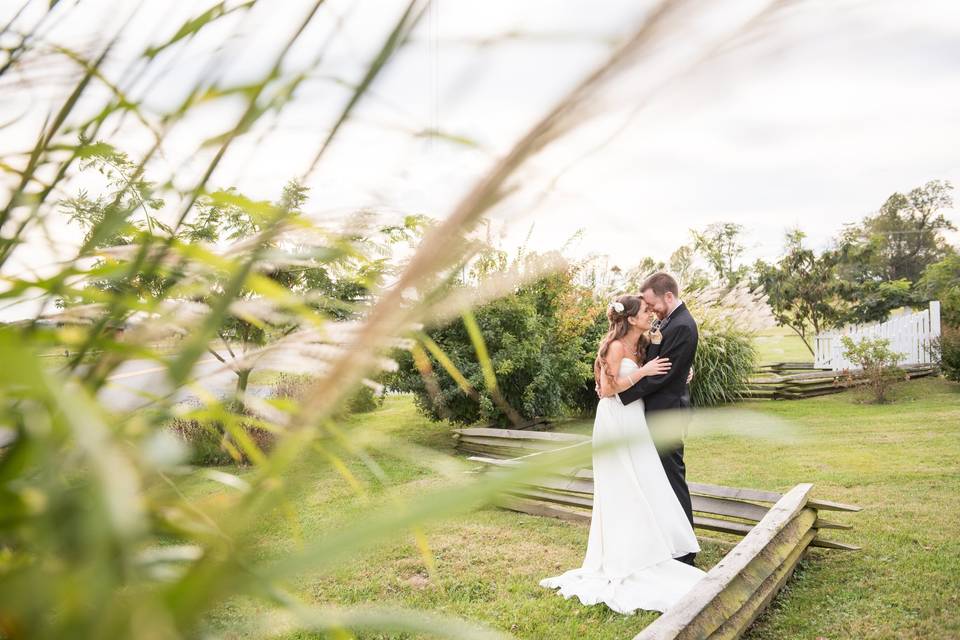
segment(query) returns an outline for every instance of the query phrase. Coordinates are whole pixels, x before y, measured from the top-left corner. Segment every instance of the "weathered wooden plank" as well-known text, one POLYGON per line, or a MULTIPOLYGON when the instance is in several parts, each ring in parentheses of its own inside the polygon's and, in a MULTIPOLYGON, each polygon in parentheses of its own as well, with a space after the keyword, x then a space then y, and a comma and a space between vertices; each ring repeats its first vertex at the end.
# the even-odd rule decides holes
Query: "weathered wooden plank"
MULTIPOLYGON (((824 370, 796 372, 773 367, 758 369, 757 374, 751 377, 747 384, 748 389, 744 394, 744 398, 782 400, 803 399, 838 393, 848 389, 861 386, 870 381, 861 371, 836 371, 824 370)), ((936 374, 936 367, 929 364, 918 364, 900 367, 904 377, 910 379, 936 374)))
POLYGON ((768 507, 742 501, 716 497, 692 494, 691 499, 693 511, 739 518, 757 522, 763 518, 769 510, 768 507))
POLYGON ((497 505, 511 510, 534 515, 552 517, 572 522, 589 523, 590 519, 590 514, 563 507, 552 505, 537 501, 510 496, 502 496, 497 501, 497 505))
MULTIPOLYGON (((500 451, 509 451, 517 453, 518 449, 505 443, 503 444, 491 444, 469 441, 461 441, 457 443, 457 448, 461 450, 465 450, 473 448, 483 448, 494 449, 500 451)), ((520 455, 524 454, 521 450, 520 455)))
POLYGON ((783 561, 812 526, 816 516, 814 511, 805 507, 812 485, 805 483, 796 486, 775 503, 767 514, 739 544, 732 550, 677 604, 636 636, 635 640, 664 640, 678 638, 707 637, 744 604, 759 586, 783 561))
POLYGON ((856 551, 861 550, 861 547, 855 545, 822 539, 818 537, 813 540, 810 546, 814 547, 850 551, 856 551))
POLYGON ((474 444, 512 448, 521 452, 520 454, 532 451, 548 451, 556 449, 563 445, 556 442, 550 441, 537 441, 511 440, 506 442, 502 439, 493 437, 471 436, 462 436, 458 443, 460 447, 467 444, 474 444))
POLYGON ((776 594, 783 586, 793 573, 815 535, 815 531, 809 530, 802 538, 791 553, 781 564, 760 586, 746 604, 742 607, 725 622, 710 636, 710 640, 734 640, 740 637, 770 603, 776 594))
MULTIPOLYGON (((552 470, 551 475, 561 477, 567 477, 592 481, 593 477, 590 469, 563 467, 559 467, 552 470)), ((490 466, 512 467, 519 464, 523 464, 523 460, 501 459, 495 459, 479 456, 472 456, 467 459, 490 466)))
MULTIPOLYGON (((692 494, 701 496, 737 500, 772 503, 780 499, 783 494, 755 489, 725 486, 691 482, 689 486, 692 494)), ((862 507, 823 500, 811 499, 809 502, 810 506, 823 509, 842 511, 860 511, 862 507)), ((571 468, 554 472, 560 477, 570 477, 576 479, 592 481, 592 469, 578 469, 575 473, 571 468)), ((517 461, 498 459, 492 459, 476 456, 467 459, 491 466, 513 466, 522 462, 517 461)), ((585 485, 580 485, 580 490, 586 489, 585 485)), ((764 508, 758 504, 757 508, 764 508)))
POLYGON ((832 522, 824 520, 818 517, 817 521, 814 524, 814 528, 821 529, 826 529, 849 530, 853 528, 852 525, 832 522))
MULTIPOLYGON (((498 504, 512 510, 535 515, 560 518, 565 520, 589 523, 591 516, 590 511, 575 511, 573 516, 566 508, 576 506, 591 506, 577 504, 569 501, 565 501, 566 497, 551 495, 550 498, 556 498, 555 504, 548 504, 534 492, 526 493, 512 493, 498 500, 498 504)), ((753 526, 747 524, 694 515, 694 525, 696 529, 722 532, 742 536, 748 534, 753 526)))
MULTIPOLYGON (((520 487, 509 491, 511 495, 525 498, 531 502, 538 501, 547 502, 567 506, 574 506, 588 509, 592 507, 593 501, 589 497, 545 491, 529 488, 520 487)), ((694 515, 694 525, 695 529, 714 531, 743 536, 749 533, 753 529, 753 524, 708 517, 700 515, 694 515)))
MULTIPOLYGON (((760 520, 768 511, 767 507, 741 501, 693 494, 691 497, 693 510, 698 512, 747 519, 755 522, 760 520)), ((523 484, 537 488, 570 492, 578 492, 585 495, 592 495, 594 487, 591 479, 563 476, 553 476, 530 481, 523 484)), ((511 466, 501 463, 505 461, 480 459, 476 461, 495 466, 511 466)))
MULTIPOLYGON (((703 495, 761 502, 777 502, 783 494, 755 489, 732 487, 728 487, 717 485, 692 482, 688 484, 691 492, 703 495)), ((859 506, 811 498, 808 502, 809 506, 819 509, 826 510, 858 512, 863 508, 859 506)))
POLYGON ((453 430, 455 434, 462 436, 471 436, 494 437, 507 439, 530 440, 543 440, 565 442, 572 442, 585 440, 589 440, 589 437, 577 434, 573 434, 549 432, 474 427, 453 430))
MULTIPOLYGON (((811 526, 816 514, 810 509, 803 509, 786 524, 779 532, 733 573, 723 588, 700 609, 678 633, 661 636, 662 640, 692 640, 696 638, 710 638, 728 622, 740 613, 742 618, 750 618, 751 602, 766 585, 772 587, 767 581, 786 563, 791 561, 792 556, 798 559, 797 549, 809 545, 811 526)), ((736 547, 719 563, 718 567, 736 555, 736 547)), ((709 572, 707 576, 692 592, 711 579, 709 572)), ((740 544, 748 542, 747 537, 740 544)))
POLYGON ((826 500, 813 499, 808 502, 808 505, 819 510, 825 510, 851 512, 858 512, 862 510, 861 506, 840 503, 826 500))
POLYGON ((690 482, 688 486, 691 492, 702 495, 709 496, 743 500, 775 503, 783 497, 780 493, 747 488, 731 487, 711 484, 690 482))
POLYGON ((743 536, 747 535, 752 529, 754 525, 704 516, 694 515, 694 527, 698 529, 728 533, 743 536))
MULTIPOLYGON (((709 497, 722 498, 747 501, 773 503, 779 500, 784 495, 776 492, 746 488, 732 487, 702 483, 688 482, 691 493, 709 497)), ((813 498, 808 501, 809 506, 821 510, 856 512, 863 510, 860 506, 813 498)), ((592 469, 559 469, 554 472, 559 475, 569 475, 578 479, 593 480, 592 469)), ((510 466, 521 463, 521 461, 501 460, 491 460, 484 458, 471 457, 470 460, 490 465, 510 466)))
POLYGON ((484 457, 490 459, 494 459, 498 458, 504 460, 509 460, 517 457, 517 450, 510 448, 496 447, 474 444, 468 444, 459 448, 462 452, 469 453, 480 454, 484 457))
POLYGON ((567 476, 551 476, 536 480, 523 483, 529 485, 548 489, 571 492, 575 492, 592 496, 594 489, 593 481, 567 476))
MULTIPOLYGON (((553 423, 545 418, 540 417, 538 418, 534 418, 528 421, 511 424, 510 429, 515 430, 524 430, 529 429, 543 425, 548 425, 553 423)), ((486 428, 499 430, 501 428, 492 423, 491 423, 480 427, 473 427, 476 428, 486 428)))
POLYGON ((577 495, 551 491, 542 490, 530 487, 520 486, 509 489, 507 492, 513 495, 565 505, 592 508, 593 502, 592 496, 577 495))
MULTIPOLYGON (((745 519, 750 520, 751 524, 760 520, 769 511, 768 507, 734 500, 704 496, 695 494, 691 496, 693 511, 697 512, 745 519)), ((592 481, 588 480, 568 477, 553 477, 522 483, 535 488, 567 492, 575 492, 587 497, 592 496, 594 487, 592 481)))

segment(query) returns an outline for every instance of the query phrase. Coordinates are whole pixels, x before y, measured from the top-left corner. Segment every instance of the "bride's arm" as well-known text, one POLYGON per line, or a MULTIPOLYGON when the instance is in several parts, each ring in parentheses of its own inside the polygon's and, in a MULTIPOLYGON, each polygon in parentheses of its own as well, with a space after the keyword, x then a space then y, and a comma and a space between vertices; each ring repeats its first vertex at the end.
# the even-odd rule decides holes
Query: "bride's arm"
POLYGON ((667 372, 670 368, 669 360, 662 358, 655 358, 641 367, 638 371, 633 371, 624 375, 620 375, 621 364, 625 357, 625 349, 618 340, 610 344, 606 359, 606 371, 601 373, 600 380, 601 385, 600 394, 602 398, 612 396, 631 387, 641 379, 648 376, 660 375, 667 372), (612 385, 609 377, 613 378, 612 385))

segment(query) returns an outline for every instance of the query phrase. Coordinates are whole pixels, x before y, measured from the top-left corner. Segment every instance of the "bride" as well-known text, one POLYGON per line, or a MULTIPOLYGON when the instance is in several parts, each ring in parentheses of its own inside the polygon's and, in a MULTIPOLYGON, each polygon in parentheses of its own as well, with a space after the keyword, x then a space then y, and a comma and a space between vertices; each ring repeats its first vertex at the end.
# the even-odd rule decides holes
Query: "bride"
POLYGON ((594 368, 600 396, 593 431, 594 447, 630 437, 629 443, 593 452, 594 501, 586 554, 582 567, 541 581, 542 587, 555 588, 566 598, 577 596, 583 605, 602 603, 621 614, 631 614, 640 609, 664 612, 684 595, 705 575, 704 571, 674 559, 700 550, 691 526, 667 479, 647 426, 642 400, 624 406, 616 394, 630 387, 643 377, 659 375, 670 370, 670 361, 658 357, 641 366, 652 323, 652 313, 639 296, 620 296, 608 309, 609 331, 601 342, 594 368))

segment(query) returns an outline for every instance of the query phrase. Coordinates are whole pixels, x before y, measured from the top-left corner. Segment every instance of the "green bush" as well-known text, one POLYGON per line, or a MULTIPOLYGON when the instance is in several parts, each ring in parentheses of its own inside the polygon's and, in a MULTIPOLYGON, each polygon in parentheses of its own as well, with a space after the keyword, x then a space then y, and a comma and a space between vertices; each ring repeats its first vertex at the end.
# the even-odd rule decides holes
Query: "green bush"
POLYGON ((705 331, 701 333, 694 364, 695 375, 691 385, 691 398, 693 405, 703 407, 739 401, 747 389, 747 382, 754 369, 756 360, 756 352, 752 338, 747 334, 729 331, 705 331))
MULTIPOLYGON (((219 424, 210 422, 203 422, 193 419, 176 418, 170 422, 170 430, 189 447, 188 463, 196 465, 213 466, 239 463, 246 464, 252 462, 249 456, 244 453, 241 447, 236 446, 231 437, 225 433, 219 424)), ((245 432, 261 451, 270 451, 274 441, 273 435, 262 429, 244 425, 245 432)))
POLYGON ((464 321, 459 319, 427 330, 427 336, 446 356, 469 383, 472 392, 466 393, 434 355, 431 361, 432 374, 424 378, 409 351, 398 351, 395 355, 400 367, 389 384, 396 389, 414 394, 418 406, 424 414, 434 420, 446 419, 459 424, 470 424, 481 421, 501 425, 510 425, 512 410, 514 419, 570 415, 593 409, 596 403, 592 366, 600 331, 606 330, 602 308, 593 301, 593 292, 573 282, 574 271, 554 274, 521 287, 511 295, 491 302, 475 310, 474 316, 483 338, 496 379, 496 392, 487 387, 481 363, 464 321))
POLYGON ((952 255, 927 267, 917 285, 925 300, 938 300, 941 304, 941 319, 945 324, 955 327, 960 326, 960 255, 952 255))
POLYGON ((683 300, 698 323, 700 336, 694 364, 695 375, 691 385, 691 399, 694 406, 707 407, 741 400, 747 388, 747 383, 756 366, 757 355, 753 338, 757 331, 771 325, 773 320, 766 298, 741 285, 727 289, 704 288, 683 293, 683 300))
POLYGON ((944 376, 950 380, 960 382, 960 328, 956 327, 944 327, 941 335, 934 346, 944 376))
POLYGON ((383 394, 376 391, 365 384, 360 386, 346 402, 346 409, 348 413, 366 413, 374 410, 382 406, 384 398, 383 394))
MULTIPOLYGON (((176 417, 169 421, 168 426, 169 430, 188 447, 189 453, 186 460, 191 464, 205 466, 227 465, 236 463, 245 464, 253 462, 241 446, 237 446, 235 440, 223 427, 223 423, 213 419, 200 419, 189 415, 185 417, 176 417)), ((252 415, 250 411, 237 404, 230 405, 238 412, 236 419, 249 439, 262 451, 270 451, 276 438, 267 431, 252 425, 242 423, 243 417, 252 415)), ((202 412, 205 406, 197 400, 191 403, 191 410, 202 412)))
POLYGON ((176 418, 170 423, 170 430, 190 448, 188 460, 191 464, 211 466, 231 464, 233 461, 229 453, 222 445, 223 435, 220 430, 212 426, 202 424, 196 420, 188 420, 176 418))
POLYGON ((880 338, 864 338, 857 342, 848 336, 843 336, 841 340, 844 347, 843 357, 859 365, 867 378, 876 403, 886 403, 886 395, 889 388, 897 378, 899 373, 896 366, 904 356, 891 350, 889 340, 880 338))
MULTIPOLYGON (((272 386, 271 396, 278 398, 286 398, 299 401, 303 399, 305 393, 317 380, 311 375, 296 375, 282 372, 272 386)), ((364 383, 358 387, 356 391, 345 399, 339 415, 354 413, 363 413, 372 411, 382 406, 384 399, 383 393, 379 393, 364 383)))

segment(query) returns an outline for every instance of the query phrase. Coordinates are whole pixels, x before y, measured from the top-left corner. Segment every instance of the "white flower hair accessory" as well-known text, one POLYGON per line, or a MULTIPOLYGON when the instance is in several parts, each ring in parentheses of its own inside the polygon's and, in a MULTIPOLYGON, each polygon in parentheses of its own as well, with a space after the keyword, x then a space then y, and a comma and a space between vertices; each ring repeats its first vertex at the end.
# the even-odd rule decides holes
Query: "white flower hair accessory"
POLYGON ((618 313, 622 313, 625 307, 620 301, 615 301, 610 303, 609 307, 618 313))

